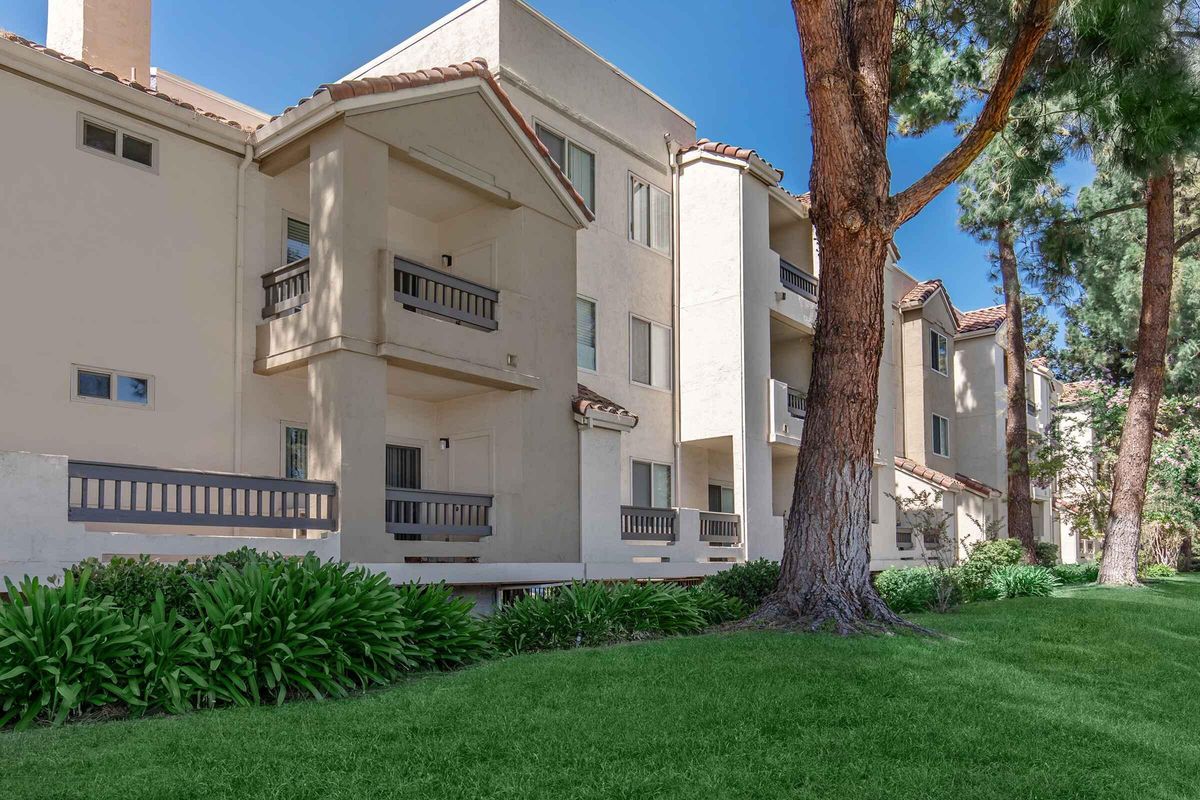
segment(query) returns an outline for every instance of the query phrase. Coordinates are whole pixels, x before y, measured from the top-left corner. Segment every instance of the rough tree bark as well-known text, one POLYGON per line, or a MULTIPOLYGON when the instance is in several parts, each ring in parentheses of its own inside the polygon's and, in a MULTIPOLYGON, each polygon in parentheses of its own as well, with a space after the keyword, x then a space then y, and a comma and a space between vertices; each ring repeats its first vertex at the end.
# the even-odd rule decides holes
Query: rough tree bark
POLYGON ((1031 0, 978 120, 962 141, 923 178, 895 197, 890 197, 890 170, 886 150, 889 115, 889 78, 896 0, 848 3, 843 0, 792 0, 801 46, 812 129, 811 216, 821 247, 821 279, 811 381, 778 587, 751 620, 751 624, 787 624, 812 629, 831 627, 840 634, 906 625, 879 598, 870 581, 870 481, 873 464, 875 419, 884 329, 884 270, 893 233, 960 174, 1006 123, 1007 110, 1040 41, 1052 23, 1058 0, 1031 0))
POLYGON ((1174 169, 1169 165, 1147 181, 1147 233, 1135 370, 1115 468, 1109 517, 1105 533, 1098 583, 1113 585, 1137 585, 1137 563, 1147 479, 1153 442, 1155 420, 1163 392, 1175 249, 1174 232, 1174 169))
POLYGON ((1020 279, 1014 245, 1013 231, 1011 223, 1001 223, 997 229, 997 246, 1006 310, 1006 343, 1007 357, 1005 367, 1007 402, 1005 433, 1007 468, 1007 525, 1009 537, 1019 539, 1023 545, 1025 563, 1037 563, 1032 511, 1027 422, 1026 356, 1020 279))

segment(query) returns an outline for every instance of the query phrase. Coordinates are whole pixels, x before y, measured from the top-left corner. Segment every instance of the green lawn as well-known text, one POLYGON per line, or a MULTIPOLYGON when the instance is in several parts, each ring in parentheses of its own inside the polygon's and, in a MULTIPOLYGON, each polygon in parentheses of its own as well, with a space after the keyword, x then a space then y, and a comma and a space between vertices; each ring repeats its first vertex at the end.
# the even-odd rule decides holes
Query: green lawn
POLYGON ((299 702, 277 709, 222 710, 183 717, 81 725, 0 735, 0 798, 557 798, 985 798, 1196 798, 1200 786, 1200 579, 1162 580, 1143 590, 1074 589, 1053 598, 983 603, 948 616, 923 615, 919 621, 951 635, 941 640, 905 637, 839 639, 832 636, 755 633, 706 636, 508 659, 455 674, 419 678, 394 689, 339 702, 299 702))

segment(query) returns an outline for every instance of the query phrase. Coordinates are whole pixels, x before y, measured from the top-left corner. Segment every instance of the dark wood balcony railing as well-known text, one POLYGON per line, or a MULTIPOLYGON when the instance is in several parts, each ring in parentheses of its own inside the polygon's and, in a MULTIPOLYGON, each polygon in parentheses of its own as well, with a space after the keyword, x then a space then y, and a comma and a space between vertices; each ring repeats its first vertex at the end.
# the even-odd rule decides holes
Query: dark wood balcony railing
POLYGON ((412 536, 484 537, 493 533, 489 515, 493 500, 492 495, 455 492, 409 489, 386 488, 386 531, 398 538, 412 536))
POLYGON ((787 405, 789 414, 793 417, 799 419, 804 419, 806 411, 806 395, 800 391, 788 385, 787 390, 787 405))
POLYGON ((783 286, 816 303, 819 286, 817 278, 803 271, 781 257, 779 261, 780 269, 780 281, 783 286))
POLYGON ((497 330, 496 308, 499 295, 497 290, 451 274, 395 257, 394 284, 395 300, 407 307, 424 311, 458 323, 469 325, 487 331, 497 330))
POLYGON ((629 506, 621 506, 620 512, 621 526, 621 538, 625 540, 648 541, 675 541, 677 513, 674 508, 652 508, 629 506))
POLYGON ((309 259, 306 257, 270 271, 262 276, 262 283, 264 290, 265 302, 262 312, 262 318, 266 320, 284 316, 299 310, 308 301, 310 288, 309 259))
POLYGON ((727 544, 736 544, 741 542, 740 529, 740 515, 732 514, 700 511, 699 515, 700 525, 699 539, 703 541, 727 544))
POLYGON ((68 464, 68 519, 72 521, 194 526, 244 527, 333 531, 337 528, 337 486, 331 482, 298 480, 71 460, 68 464))

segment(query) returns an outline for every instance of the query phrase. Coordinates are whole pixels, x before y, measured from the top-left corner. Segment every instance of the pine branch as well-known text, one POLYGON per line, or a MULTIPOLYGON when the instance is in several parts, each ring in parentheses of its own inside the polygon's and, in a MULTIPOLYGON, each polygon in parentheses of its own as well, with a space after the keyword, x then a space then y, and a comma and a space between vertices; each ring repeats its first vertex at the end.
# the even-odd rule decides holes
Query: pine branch
POLYGON ((1176 252, 1198 237, 1200 237, 1200 228, 1197 228, 1190 231, 1176 240, 1174 245, 1176 252))
POLYGON ((891 199, 897 214, 894 225, 898 227, 913 217, 964 171, 1006 125, 1008 109, 1041 42, 1052 25, 1060 0, 1030 0, 1015 40, 1005 56, 994 87, 974 124, 962 141, 924 176, 891 199))

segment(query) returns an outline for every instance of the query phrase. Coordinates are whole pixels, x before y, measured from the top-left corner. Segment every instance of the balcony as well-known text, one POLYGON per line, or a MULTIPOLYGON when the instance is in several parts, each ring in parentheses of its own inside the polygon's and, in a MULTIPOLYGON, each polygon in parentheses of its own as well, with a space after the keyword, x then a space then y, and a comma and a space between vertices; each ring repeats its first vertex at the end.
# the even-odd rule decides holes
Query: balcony
POLYGON ((802 270, 781 257, 779 263, 780 283, 787 289, 815 303, 818 297, 819 283, 816 277, 802 270))
POLYGON ((270 271, 261 277, 264 294, 264 306, 261 313, 263 320, 270 320, 297 312, 309 299, 310 281, 309 258, 305 257, 270 271))
POLYGON ((496 309, 499 298, 497 290, 469 280, 395 256, 393 281, 394 300, 410 310, 422 311, 446 320, 490 332, 498 329, 496 309))
POLYGON ((444 491, 388 488, 386 492, 386 531, 398 539, 417 539, 427 537, 480 538, 492 535, 493 531, 489 515, 494 500, 492 495, 444 491))
POLYGON ((702 511, 686 508, 653 508, 622 505, 620 511, 622 541, 689 544, 698 543, 710 545, 736 545, 742 543, 740 516, 735 514, 702 511))
POLYGON ((806 407, 806 393, 779 380, 771 379, 769 393, 771 428, 768 435, 768 442, 799 446, 802 434, 806 407))

